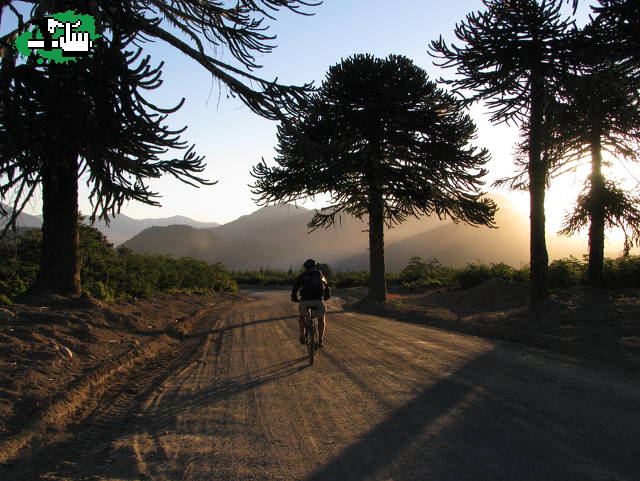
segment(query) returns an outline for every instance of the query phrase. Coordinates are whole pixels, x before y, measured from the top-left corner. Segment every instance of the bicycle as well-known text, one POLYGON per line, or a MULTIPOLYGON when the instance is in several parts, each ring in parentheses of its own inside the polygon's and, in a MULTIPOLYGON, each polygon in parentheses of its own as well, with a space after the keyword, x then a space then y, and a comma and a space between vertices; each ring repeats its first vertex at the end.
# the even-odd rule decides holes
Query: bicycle
POLYGON ((309 364, 313 366, 315 354, 319 343, 319 336, 316 321, 315 308, 309 307, 305 316, 305 343, 307 347, 309 355, 309 364))

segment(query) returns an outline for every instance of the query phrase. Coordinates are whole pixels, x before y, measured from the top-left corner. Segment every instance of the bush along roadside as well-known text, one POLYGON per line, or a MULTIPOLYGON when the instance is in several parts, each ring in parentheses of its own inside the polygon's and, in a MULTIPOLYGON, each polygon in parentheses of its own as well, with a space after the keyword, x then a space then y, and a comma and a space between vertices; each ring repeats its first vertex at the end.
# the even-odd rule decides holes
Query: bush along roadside
MULTIPOLYGON (((237 289, 237 283, 222 264, 211 264, 186 257, 178 259, 165 255, 133 254, 129 249, 121 248, 115 249, 101 232, 93 227, 81 223, 80 232, 81 278, 83 290, 98 299, 110 301, 138 297, 145 297, 161 292, 184 291, 233 291, 237 289)), ((25 292, 36 276, 40 254, 41 234, 40 229, 28 229, 18 235, 13 239, 6 239, 0 242, 0 304, 9 304, 19 295, 25 292)))

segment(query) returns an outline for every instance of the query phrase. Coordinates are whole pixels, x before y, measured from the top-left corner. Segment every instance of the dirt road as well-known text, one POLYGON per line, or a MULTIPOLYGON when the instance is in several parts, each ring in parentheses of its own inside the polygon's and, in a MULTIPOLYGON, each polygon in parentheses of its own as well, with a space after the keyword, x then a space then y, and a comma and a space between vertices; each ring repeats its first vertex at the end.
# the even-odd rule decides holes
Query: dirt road
POLYGON ((379 481, 438 480, 632 481, 640 478, 640 386, 631 380, 560 362, 544 354, 514 346, 375 317, 341 311, 338 300, 332 301, 325 347, 313 367, 308 367, 304 347, 298 344, 293 307, 285 291, 254 291, 252 300, 206 318, 201 333, 188 338, 176 349, 113 389, 90 418, 75 428, 67 439, 28 454, 0 474, 3 480, 230 480, 379 481))

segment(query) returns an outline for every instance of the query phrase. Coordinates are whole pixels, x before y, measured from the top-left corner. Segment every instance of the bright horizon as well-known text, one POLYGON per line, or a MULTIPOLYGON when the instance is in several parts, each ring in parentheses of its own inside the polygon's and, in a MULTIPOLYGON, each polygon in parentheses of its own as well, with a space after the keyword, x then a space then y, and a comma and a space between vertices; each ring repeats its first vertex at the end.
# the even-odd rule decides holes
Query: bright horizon
MULTIPOLYGON (((192 188, 170 177, 150 181, 152 189, 160 194, 162 207, 153 207, 135 202, 124 204, 122 213, 135 219, 168 217, 180 215, 204 222, 226 223, 257 210, 248 184, 252 183, 251 167, 263 158, 269 163, 273 163, 277 123, 265 120, 252 113, 236 99, 227 99, 227 92, 196 63, 159 43, 144 46, 154 65, 164 60, 163 76, 164 85, 147 97, 162 107, 174 106, 184 96, 186 100, 182 109, 168 118, 170 126, 178 128, 189 126, 181 138, 190 144, 195 143, 197 152, 205 155, 207 166, 203 177, 218 181, 217 185, 192 188)), ((432 80, 453 75, 453 71, 435 67, 427 49, 429 42, 442 35, 448 43, 458 43, 453 34, 454 26, 468 14, 483 7, 482 0, 460 0, 442 5, 441 1, 407 0, 397 3, 401 8, 391 8, 381 0, 351 0, 347 3, 326 0, 322 6, 306 10, 316 15, 306 17, 283 11, 277 15, 278 20, 268 23, 270 33, 278 36, 274 42, 277 46, 271 54, 257 56, 257 62, 265 66, 255 74, 270 80, 277 77, 280 83, 297 84, 312 82, 318 87, 330 66, 353 54, 369 53, 382 58, 393 53, 405 55, 427 71, 432 80)), ((478 127, 477 147, 487 147, 492 155, 485 187, 488 192, 506 197, 522 213, 528 215, 528 194, 492 188, 492 181, 513 173, 512 151, 517 140, 517 128, 491 125, 484 105, 475 105, 470 112, 478 127)), ((558 232, 564 214, 572 205, 588 172, 587 167, 553 181, 547 195, 547 233, 558 232)), ((628 187, 637 186, 640 170, 637 165, 624 167, 617 160, 607 174, 628 187)), ((84 214, 90 213, 89 190, 81 178, 80 209, 84 214)), ((24 212, 40 214, 39 195, 24 212)), ((326 205, 326 198, 304 203, 302 207, 313 208, 326 205)), ((589 10, 584 3, 578 13, 578 23, 586 20, 589 10)), ((618 244, 622 234, 608 233, 609 240, 618 244)), ((230 57, 228 52, 216 52, 215 56, 227 62, 230 57)))

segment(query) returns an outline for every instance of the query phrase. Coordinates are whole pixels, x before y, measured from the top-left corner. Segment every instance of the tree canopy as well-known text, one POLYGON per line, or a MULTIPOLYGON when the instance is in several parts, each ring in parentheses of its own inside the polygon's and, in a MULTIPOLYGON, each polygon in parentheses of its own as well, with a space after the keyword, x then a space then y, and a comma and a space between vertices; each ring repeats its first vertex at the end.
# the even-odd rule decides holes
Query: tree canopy
POLYGON ((62 142, 85 162, 80 168, 88 170, 96 214, 107 218, 117 212, 126 199, 156 204, 156 194, 148 190, 144 180, 168 173, 192 184, 203 183, 196 175, 204 169, 203 158, 196 156, 191 146, 182 159, 160 160, 160 156, 169 150, 186 148, 186 142, 179 140, 185 129, 171 130, 165 124, 167 116, 180 108, 184 99, 172 108, 158 107, 145 98, 144 91, 160 87, 162 63, 153 68, 151 58, 144 56, 143 40, 161 41, 189 56, 206 69, 254 112, 269 119, 282 119, 310 90, 310 85, 290 86, 256 76, 253 71, 260 67, 254 56, 273 51, 275 37, 268 35, 265 20, 273 20, 273 13, 282 8, 304 14, 303 8, 321 3, 301 0, 244 0, 229 6, 221 2, 197 0, 140 2, 115 2, 98 0, 93 2, 24 2, 33 6, 27 19, 9 1, 0 9, 0 20, 13 12, 18 28, 0 39, 3 54, 0 66, 0 134, 2 149, 0 153, 0 194, 3 198, 13 193, 13 215, 17 216, 31 197, 41 180, 38 149, 49 152, 53 145, 62 142), (19 33, 34 26, 34 19, 69 8, 74 8, 95 18, 97 31, 102 34, 91 58, 58 68, 54 65, 36 63, 33 57, 23 61, 16 57, 12 42, 19 33), (236 66, 221 61, 206 53, 205 46, 217 52, 228 51, 236 62, 236 66))
POLYGON ((478 190, 486 171, 483 167, 489 158, 488 151, 469 145, 476 135, 476 127, 461 105, 450 95, 429 80, 426 73, 405 56, 393 55, 381 60, 370 55, 354 55, 331 67, 321 87, 304 106, 302 114, 280 124, 278 130, 277 167, 268 167, 264 161, 254 167, 255 191, 261 203, 278 202, 293 202, 324 193, 332 194, 331 206, 317 213, 311 224, 313 228, 324 227, 334 222, 337 216, 344 213, 360 218, 368 214, 366 188, 377 184, 384 198, 386 223, 390 226, 403 221, 409 216, 435 215, 476 225, 492 224, 493 203, 478 190))

